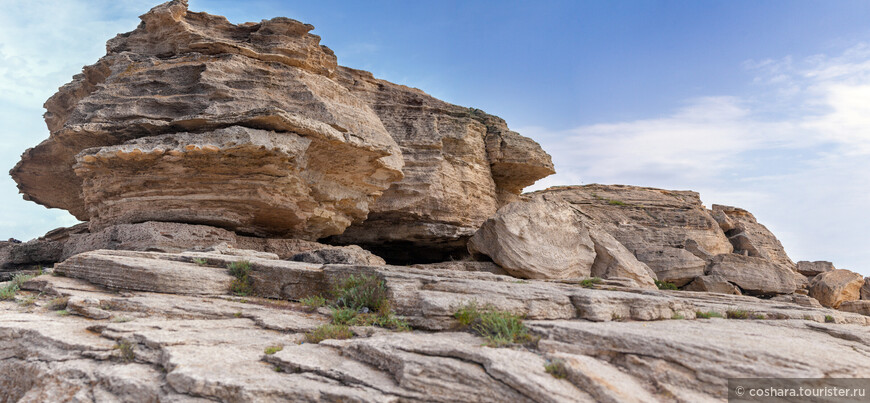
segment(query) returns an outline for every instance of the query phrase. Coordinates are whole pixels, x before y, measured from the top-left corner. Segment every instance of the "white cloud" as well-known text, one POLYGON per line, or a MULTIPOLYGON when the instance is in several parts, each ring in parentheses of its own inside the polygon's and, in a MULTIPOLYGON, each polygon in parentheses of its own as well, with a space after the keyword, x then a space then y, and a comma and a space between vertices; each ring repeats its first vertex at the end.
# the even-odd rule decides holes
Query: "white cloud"
POLYGON ((700 191, 704 202, 738 205, 751 211, 780 237, 792 257, 798 260, 832 260, 835 264, 870 275, 870 250, 866 246, 866 225, 870 220, 870 138, 870 46, 861 44, 835 56, 817 55, 797 62, 790 57, 781 60, 747 61, 743 67, 756 73, 756 92, 739 96, 714 96, 691 100, 682 108, 665 117, 584 126, 562 132, 550 132, 542 128, 519 128, 519 132, 536 137, 553 156, 558 174, 536 185, 535 190, 547 186, 583 183, 620 183, 700 191))

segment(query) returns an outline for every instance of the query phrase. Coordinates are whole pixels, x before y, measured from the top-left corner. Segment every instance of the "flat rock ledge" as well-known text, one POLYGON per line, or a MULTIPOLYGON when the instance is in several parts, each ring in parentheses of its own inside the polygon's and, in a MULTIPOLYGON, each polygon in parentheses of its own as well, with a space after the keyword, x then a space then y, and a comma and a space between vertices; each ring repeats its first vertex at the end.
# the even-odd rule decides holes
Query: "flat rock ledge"
POLYGON ((94 251, 80 254, 56 266, 53 275, 46 274, 25 282, 15 301, 0 301, 0 372, 0 401, 112 400, 117 401, 506 401, 708 401, 725 399, 728 377, 870 377, 869 316, 824 308, 795 296, 767 300, 745 296, 623 287, 609 280, 584 289, 573 279, 555 281, 521 280, 488 272, 451 269, 451 265, 399 266, 331 265, 278 260, 257 253, 232 255, 213 252, 166 253, 125 251, 94 251), (304 333, 330 321, 327 309, 309 311, 295 300, 326 291, 351 273, 378 275, 386 283, 392 308, 414 327, 409 333, 368 327, 353 327, 354 339, 304 343, 304 333), (458 307, 472 300, 522 315, 537 342, 508 348, 487 347, 483 339, 460 329, 452 316, 458 307), (232 297, 225 287, 230 278, 225 266, 243 259, 251 264, 255 297, 232 297), (556 361, 563 367, 565 378, 552 377, 544 368, 556 361), (66 310, 57 311, 59 297, 65 298, 66 310), (283 347, 273 354, 266 354, 267 347, 283 347), (701 319, 712 312, 723 318, 701 319), (748 319, 733 319, 744 313, 748 319))

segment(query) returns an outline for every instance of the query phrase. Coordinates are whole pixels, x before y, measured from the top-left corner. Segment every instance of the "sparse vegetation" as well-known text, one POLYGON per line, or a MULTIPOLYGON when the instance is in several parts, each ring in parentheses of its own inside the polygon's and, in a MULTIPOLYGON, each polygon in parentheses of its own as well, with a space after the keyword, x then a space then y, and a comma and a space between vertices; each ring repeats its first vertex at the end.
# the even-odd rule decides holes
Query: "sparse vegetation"
POLYGON ((677 313, 674 313, 671 318, 673 320, 681 320, 685 319, 685 316, 681 314, 677 313))
POLYGON ((338 284, 333 291, 334 299, 333 305, 337 308, 347 308, 357 311, 361 311, 377 312, 382 310, 387 303, 387 290, 385 282, 376 276, 363 274, 364 275, 351 275, 338 284))
POLYGON ((135 360, 135 353, 132 344, 124 340, 120 340, 114 347, 119 353, 119 357, 123 360, 129 362, 135 360))
POLYGON ((318 343, 327 339, 348 339, 353 337, 353 333, 347 325, 329 324, 319 326, 305 335, 305 341, 311 343, 318 343))
POLYGON ((739 310, 727 310, 726 313, 726 317, 729 319, 749 319, 750 316, 748 312, 741 310, 737 309, 739 310))
POLYGON ((678 290, 678 288, 675 284, 668 282, 664 281, 654 280, 655 284, 659 289, 664 290, 678 290))
POLYGON ((304 306, 308 308, 313 310, 327 305, 327 300, 323 297, 319 295, 315 295, 300 299, 299 302, 304 306))
POLYGON ((22 284, 35 276, 31 275, 17 274, 11 280, 8 284, 0 289, 0 300, 13 300, 20 289, 22 284))
POLYGON ((264 351, 266 355, 272 355, 278 352, 279 351, 283 350, 283 346, 281 345, 274 345, 276 346, 271 346, 267 347, 264 351))
POLYGON ((470 329, 488 340, 488 345, 494 347, 501 347, 513 344, 524 343, 532 340, 527 327, 523 324, 521 316, 512 313, 493 309, 489 307, 478 308, 477 303, 473 301, 460 307, 453 315, 461 325, 470 329))
POLYGON ((545 371, 549 374, 558 379, 563 379, 567 377, 568 373, 563 360, 557 359, 549 361, 545 364, 545 371))
POLYGON ((111 319, 111 322, 116 323, 124 323, 132 321, 133 319, 128 317, 122 316, 116 316, 111 319))
POLYGON ((195 263, 198 265, 203 266, 207 265, 208 261, 206 259, 202 258, 194 258, 193 261, 195 263))
POLYGON ((719 313, 714 311, 710 311, 706 312, 699 311, 697 312, 696 313, 696 318, 704 319, 717 318, 723 318, 723 315, 719 313))
POLYGON ((241 313, 243 312, 240 311, 236 312, 232 315, 236 318, 241 318, 243 314, 241 313))
POLYGON ((56 311, 56 314, 59 316, 65 316, 69 315, 69 311, 67 309, 64 309, 56 311))
POLYGON ((602 280, 602 279, 598 277, 593 277, 591 278, 582 280, 579 285, 584 288, 594 288, 594 284, 595 285, 603 281, 602 280))
POLYGON ((235 277, 230 286, 230 291, 237 296, 247 296, 253 294, 253 283, 250 276, 251 270, 250 262, 246 261, 238 261, 229 264, 227 267, 231 275, 235 277))
POLYGON ((27 307, 32 306, 33 306, 38 298, 35 296, 28 296, 17 302, 21 306, 27 307))
POLYGON ((751 317, 756 320, 761 320, 766 319, 766 315, 762 314, 753 314, 751 317))
POLYGON ((47 310, 56 311, 66 309, 69 297, 57 297, 48 302, 49 303, 45 306, 47 310))
POLYGON ((627 206, 627 203, 623 202, 619 200, 608 200, 608 204, 612 205, 621 206, 627 206))
POLYGON ((826 315, 825 318, 825 322, 828 323, 833 323, 835 322, 835 318, 834 317, 830 315, 826 315))

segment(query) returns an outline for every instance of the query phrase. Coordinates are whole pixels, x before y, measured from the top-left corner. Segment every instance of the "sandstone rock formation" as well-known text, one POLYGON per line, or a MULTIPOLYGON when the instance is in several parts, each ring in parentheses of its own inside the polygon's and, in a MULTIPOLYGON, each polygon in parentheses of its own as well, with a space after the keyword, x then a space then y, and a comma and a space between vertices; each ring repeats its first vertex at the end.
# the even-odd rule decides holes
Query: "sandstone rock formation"
POLYGON ((822 273, 814 277, 810 283, 809 290, 809 295, 818 300, 823 305, 827 307, 837 308, 845 301, 855 301, 859 299, 861 289, 864 284, 864 279, 860 274, 852 272, 848 270, 838 269, 822 273))
POLYGON ((788 256, 779 240, 765 227, 756 221, 755 217, 746 210, 735 207, 713 204, 712 209, 721 227, 734 247, 734 253, 758 257, 783 266, 793 271, 796 270, 796 266, 788 256))
POLYGON ((26 152, 11 173, 26 198, 47 206, 67 209, 80 220, 89 220, 94 232, 120 222, 169 221, 212 225, 248 234, 291 236, 310 239, 339 234, 354 221, 364 220, 371 204, 394 181, 403 177, 401 151, 372 109, 336 82, 336 58, 328 48, 318 45, 319 37, 307 33, 314 27, 282 17, 256 24, 233 25, 222 17, 187 11, 186 0, 176 0, 156 7, 143 16, 139 28, 108 41, 108 53, 46 102, 46 121, 52 137, 26 152))
POLYGON ((761 258, 736 254, 724 254, 716 256, 711 262, 707 274, 721 278, 739 287, 744 294, 753 295, 764 295, 789 294, 795 292, 796 286, 794 272, 784 266, 761 258))
POLYGON ((338 81, 372 108, 401 148, 405 162, 404 179, 392 185, 372 207, 367 221, 352 226, 331 241, 346 244, 358 244, 394 262, 435 262, 463 256, 466 252, 465 242, 500 206, 517 199, 523 188, 555 172, 550 157, 537 143, 510 130, 502 119, 472 108, 465 108, 440 101, 418 90, 377 79, 367 72, 340 67, 338 81))
POLYGON ((860 291, 860 299, 865 300, 870 300, 870 277, 866 278, 865 277, 864 284, 860 291))
POLYGON ((732 245, 703 206, 697 193, 618 185, 588 185, 581 186, 556 187, 538 193, 547 195, 551 198, 565 201, 580 210, 620 242, 642 262, 649 266, 657 275, 659 280, 674 283, 679 286, 685 285, 694 278, 703 275, 706 267, 706 256, 732 252, 732 245), (688 241, 697 246, 696 249, 705 253, 700 257, 685 248, 688 241))
POLYGON ((503 120, 477 110, 444 103, 414 89, 379 80, 367 72, 341 67, 332 51, 319 43, 320 38, 307 32, 314 27, 284 17, 235 26, 222 17, 188 11, 186 0, 175 0, 148 11, 137 30, 118 36, 107 43, 108 53, 46 102, 46 121, 52 137, 25 153, 11 173, 26 198, 47 206, 67 209, 97 232, 114 224, 161 221, 211 225, 250 235, 315 239, 340 234, 353 223, 357 224, 334 242, 370 246, 398 260, 438 260, 465 253, 465 240, 500 206, 517 198, 523 188, 554 172, 550 157, 535 142, 509 130, 503 120), (416 247, 415 258, 402 257, 408 245, 416 247))

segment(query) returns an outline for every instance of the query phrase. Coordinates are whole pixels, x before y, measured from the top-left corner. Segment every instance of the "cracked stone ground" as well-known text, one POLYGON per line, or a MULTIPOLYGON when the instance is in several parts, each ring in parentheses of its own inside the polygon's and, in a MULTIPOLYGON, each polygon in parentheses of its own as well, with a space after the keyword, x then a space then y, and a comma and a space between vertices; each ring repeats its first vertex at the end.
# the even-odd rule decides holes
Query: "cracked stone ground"
POLYGON ((310 289, 325 289, 334 273, 367 272, 385 279, 394 309, 414 327, 412 331, 398 332, 376 327, 352 327, 354 338, 305 343, 305 333, 330 321, 329 309, 310 310, 286 294, 283 299, 186 294, 188 280, 225 275, 224 263, 238 258, 204 253, 163 254, 101 251, 85 255, 78 261, 58 265, 57 271, 82 278, 111 266, 131 285, 125 289, 76 278, 44 275, 26 282, 14 301, 0 303, 0 401, 375 401, 721 401, 727 396, 725 388, 728 377, 870 377, 868 317, 787 301, 704 293, 632 289, 605 282, 592 289, 565 282, 523 281, 489 273, 418 269, 396 266, 353 266, 319 265, 250 258, 263 294, 271 288, 297 293, 303 275, 310 289), (535 342, 499 348, 489 347, 486 340, 460 328, 451 315, 458 305, 471 300, 486 301, 494 307, 524 315, 535 342), (154 289, 136 269, 151 266, 171 270, 177 281, 158 293, 129 288, 154 289), (754 319, 695 318, 698 311, 726 313, 735 308, 749 312, 754 319), (558 362, 562 368, 560 378, 547 373, 546 365, 558 362), (57 310, 62 295, 67 309, 57 310), (206 258, 208 266, 190 261, 206 258))

